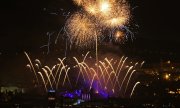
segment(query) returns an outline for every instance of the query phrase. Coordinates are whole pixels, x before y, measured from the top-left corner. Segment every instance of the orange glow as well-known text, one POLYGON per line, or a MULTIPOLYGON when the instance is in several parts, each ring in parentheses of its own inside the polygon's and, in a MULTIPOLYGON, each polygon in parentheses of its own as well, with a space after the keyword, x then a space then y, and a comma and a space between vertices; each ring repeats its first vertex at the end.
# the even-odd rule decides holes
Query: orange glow
POLYGON ((175 94, 175 92, 174 91, 170 91, 167 93, 171 94, 175 94))
POLYGON ((171 79, 170 78, 170 74, 165 74, 164 78, 167 80, 171 79))
POLYGON ((84 0, 73 0, 75 4, 78 4, 76 5, 81 6, 84 2, 84 0))
POLYGON ((100 7, 100 11, 104 13, 108 12, 109 10, 110 12, 110 7, 111 7, 109 2, 103 0, 102 2, 101 0, 100 7))
POLYGON ((67 32, 71 37, 70 39, 78 46, 87 46, 94 42, 95 42, 96 38, 98 37, 95 37, 100 35, 100 31, 99 33, 98 30, 92 20, 88 18, 89 17, 81 13, 76 12, 78 13, 73 14, 68 20, 66 24, 66 28, 67 32))
POLYGON ((106 21, 107 25, 111 26, 112 27, 116 27, 122 25, 124 25, 125 21, 126 23, 126 18, 122 17, 118 17, 120 18, 113 18, 109 20, 106 21))
POLYGON ((94 5, 90 5, 86 7, 85 6, 85 10, 89 13, 93 15, 96 15, 94 14, 98 13, 97 7, 94 5))
POLYGON ((115 38, 119 38, 123 36, 124 35, 122 31, 117 31, 115 34, 115 38))

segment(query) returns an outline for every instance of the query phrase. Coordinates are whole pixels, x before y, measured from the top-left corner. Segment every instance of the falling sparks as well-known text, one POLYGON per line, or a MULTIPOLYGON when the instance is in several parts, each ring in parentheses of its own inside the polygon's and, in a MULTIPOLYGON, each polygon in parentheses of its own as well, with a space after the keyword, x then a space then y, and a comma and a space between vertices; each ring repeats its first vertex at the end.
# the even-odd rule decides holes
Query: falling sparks
POLYGON ((125 35, 123 31, 119 30, 116 30, 114 36, 115 43, 116 42, 120 42, 124 41, 124 39, 125 35))
POLYGON ((109 27, 117 27, 121 25, 124 25, 126 22, 126 18, 121 17, 119 18, 113 18, 108 20, 104 22, 105 25, 109 27))
MULTIPOLYGON (((67 58, 59 59, 59 63, 55 65, 51 68, 48 66, 43 66, 39 60, 35 60, 35 65, 30 59, 26 52, 25 54, 30 62, 27 66, 35 75, 37 81, 39 84, 39 77, 43 83, 46 91, 50 88, 51 89, 58 89, 59 87, 63 87, 67 84, 69 84, 71 88, 79 83, 79 79, 83 78, 84 84, 88 85, 88 90, 95 87, 96 93, 100 93, 101 90, 106 93, 110 93, 114 94, 118 93, 122 91, 122 96, 126 95, 126 91, 128 91, 131 85, 130 83, 133 73, 137 70, 138 64, 127 66, 126 60, 129 58, 122 56, 119 62, 112 59, 105 58, 100 60, 96 57, 96 62, 89 63, 89 59, 92 59, 92 57, 88 57, 88 53, 84 56, 82 61, 75 57, 73 57, 75 64, 71 67, 65 64, 64 61, 67 58), (71 71, 75 71, 72 69, 76 69, 77 74, 74 86, 71 84, 70 75, 71 71), (121 88, 125 86, 125 90, 121 88), (123 71, 125 74, 123 75, 123 71), (125 81, 128 80, 128 82, 125 81)), ((78 11, 70 15, 67 15, 67 19, 65 25, 61 30, 67 35, 66 42, 68 39, 70 44, 80 47, 90 47, 96 43, 96 50, 98 41, 102 39, 107 35, 110 39, 114 39, 115 41, 120 43, 124 38, 128 39, 129 33, 132 37, 132 33, 126 26, 130 20, 130 7, 126 0, 72 0, 81 9, 78 11)), ((131 97, 136 87, 140 82, 137 82, 134 86, 130 95, 131 97)), ((43 46, 48 46, 48 52, 49 54, 50 37, 49 33, 49 39, 48 44, 43 46)), ((143 66, 141 65, 139 68, 143 66)))
MULTIPOLYGON (((111 34, 115 34, 113 29, 119 28, 119 29, 124 27, 127 23, 128 24, 130 16, 130 11, 129 6, 127 2, 123 0, 117 1, 119 0, 74 0, 74 3, 82 8, 81 11, 76 12, 73 14, 71 16, 67 21, 65 27, 66 34, 67 34, 71 42, 80 47, 89 46, 93 45, 94 41, 95 43, 96 38, 101 39, 104 37, 103 30, 105 30, 109 29, 110 33, 111 34)), ((110 36, 108 37, 115 38, 116 41, 116 37, 110 36)), ((125 37, 120 37, 123 38, 125 37)))
POLYGON ((102 13, 106 13, 110 11, 111 6, 109 5, 112 5, 108 2, 104 0, 102 2, 101 0, 100 6, 100 10, 102 13))
POLYGON ((72 15, 70 19, 68 19, 66 27, 68 28, 66 29, 68 34, 69 37, 70 35, 70 40, 77 45, 81 47, 90 45, 91 44, 95 41, 97 37, 95 37, 100 35, 100 33, 97 29, 95 24, 85 15, 81 13, 76 13, 72 15))
POLYGON ((117 31, 115 34, 115 38, 121 38, 123 36, 123 32, 121 31, 117 31))
POLYGON ((75 4, 78 4, 76 5, 80 6, 86 1, 82 0, 73 0, 75 4))
MULTIPOLYGON (((141 65, 135 64, 131 66, 127 67, 125 66, 128 62, 127 60, 128 58, 124 56, 120 58, 119 62, 115 62, 115 60, 106 58, 100 60, 98 64, 94 63, 95 62, 89 63, 94 60, 93 59, 88 57, 90 52, 88 52, 80 59, 73 57, 73 58, 75 62, 72 66, 68 66, 65 62, 66 58, 62 59, 58 58, 59 63, 55 65, 51 68, 48 66, 43 66, 40 61, 40 60, 36 59, 35 62, 37 62, 41 64, 41 66, 39 67, 34 67, 33 62, 29 57, 27 53, 25 53, 29 61, 29 64, 27 64, 27 68, 29 68, 36 76, 37 83, 39 81, 43 84, 46 91, 49 89, 53 89, 66 88, 65 85, 67 85, 71 88, 75 87, 76 88, 77 88, 77 84, 82 83, 80 84, 85 83, 84 84, 80 86, 88 86, 87 90, 94 89, 95 89, 97 93, 102 93, 99 91, 102 91, 106 93, 110 93, 118 95, 121 95, 118 93, 122 91, 122 92, 121 96, 125 96, 127 91, 132 87, 132 84, 129 84, 132 79, 133 74, 136 70, 134 69, 137 69, 141 67, 141 65), (73 85, 72 86, 71 71, 76 72, 76 77, 73 77, 73 81, 77 82, 73 85), (79 79, 83 78, 83 80, 79 79), (129 80, 126 82, 124 81, 129 80), (76 71, 73 70, 75 69, 76 71)), ((131 93, 132 96, 132 94, 135 88, 136 87, 134 87, 131 93)))
POLYGON ((85 10, 89 13, 93 15, 97 15, 98 11, 97 7, 95 5, 91 5, 91 3, 89 6, 85 7, 85 10))

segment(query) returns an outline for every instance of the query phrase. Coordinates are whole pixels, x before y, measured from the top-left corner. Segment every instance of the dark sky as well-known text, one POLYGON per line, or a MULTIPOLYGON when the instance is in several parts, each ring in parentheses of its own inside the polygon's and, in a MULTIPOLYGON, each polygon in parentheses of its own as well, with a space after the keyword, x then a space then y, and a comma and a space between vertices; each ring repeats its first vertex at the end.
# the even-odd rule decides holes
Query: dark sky
MULTIPOLYGON (((46 36, 46 32, 51 31, 57 31, 60 27, 60 25, 64 23, 62 19, 61 15, 55 15, 47 14, 53 12, 62 8, 68 11, 72 11, 74 8, 70 0, 1 0, 1 10, 0 8, 1 14, 1 18, 0 22, 1 30, 0 37, 1 35, 0 44, 0 51, 2 52, 5 50, 11 51, 31 49, 35 48, 39 48, 39 46, 43 45, 47 38, 46 36)), ((134 7, 136 8, 132 11, 133 15, 133 20, 139 25, 138 31, 136 38, 141 37, 147 39, 157 39, 161 41, 166 41, 172 43, 176 42, 180 42, 179 28, 178 7, 178 3, 174 1, 173 2, 165 0, 131 0, 132 9, 134 7)))
POLYGON ((157 39, 175 40, 180 39, 179 36, 178 28, 179 24, 179 17, 178 13, 179 7, 177 1, 173 1, 161 0, 133 0, 136 4, 136 1, 138 1, 137 6, 139 7, 135 10, 134 17, 135 15, 135 20, 139 23, 140 27, 139 31, 142 36, 144 37, 148 37, 152 38, 157 39))

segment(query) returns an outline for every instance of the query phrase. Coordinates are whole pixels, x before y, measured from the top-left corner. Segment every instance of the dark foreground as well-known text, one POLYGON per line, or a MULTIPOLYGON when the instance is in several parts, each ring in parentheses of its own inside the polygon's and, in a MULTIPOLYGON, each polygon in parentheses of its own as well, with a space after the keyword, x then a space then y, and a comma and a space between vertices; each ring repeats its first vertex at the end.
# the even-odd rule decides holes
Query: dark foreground
POLYGON ((7 101, 1 101, 0 104, 0 108, 63 108, 61 107, 66 108, 180 108, 180 106, 179 99, 173 100, 175 99, 167 98, 157 98, 151 99, 147 97, 146 99, 144 98, 123 99, 118 98, 100 99, 92 100, 83 102, 82 100, 75 98, 58 98, 55 100, 48 100, 48 98, 44 96, 19 96, 7 101))

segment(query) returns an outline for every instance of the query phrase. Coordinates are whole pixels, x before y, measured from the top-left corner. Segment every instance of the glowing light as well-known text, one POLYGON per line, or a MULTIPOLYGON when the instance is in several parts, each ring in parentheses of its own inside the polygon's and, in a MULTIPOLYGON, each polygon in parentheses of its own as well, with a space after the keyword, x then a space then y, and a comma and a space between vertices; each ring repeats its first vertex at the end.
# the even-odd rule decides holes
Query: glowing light
POLYGON ((133 94, 135 90, 135 89, 137 86, 138 84, 139 86, 140 82, 136 82, 131 92, 130 96, 131 98, 133 94))
MULTIPOLYGON (((65 64, 64 63, 65 58, 62 59, 58 58, 59 62, 58 64, 52 66, 52 69, 48 66, 42 66, 41 68, 37 67, 34 67, 34 74, 37 73, 40 75, 41 83, 45 85, 44 86, 46 91, 49 89, 54 90, 58 89, 60 87, 64 87, 67 85, 71 87, 77 87, 77 83, 79 86, 80 82, 86 84, 88 90, 94 89, 96 93, 101 94, 102 92, 106 93, 113 92, 113 94, 118 94, 116 93, 122 91, 122 95, 125 95, 128 88, 129 88, 130 84, 129 84, 132 78, 132 76, 135 71, 134 69, 139 67, 135 66, 132 66, 126 67, 127 57, 124 57, 124 56, 120 58, 119 62, 114 62, 118 60, 105 58, 100 61, 98 61, 99 63, 89 61, 89 55, 87 55, 91 52, 87 52, 86 55, 82 54, 83 59, 82 57, 80 60, 78 58, 74 57, 73 58, 75 61, 72 67, 75 67, 77 70, 78 68, 77 75, 75 78, 75 83, 74 85, 70 84, 72 83, 70 78, 71 78, 70 74, 71 68, 65 64), (125 71, 125 74, 120 74, 122 69, 124 73, 125 71), (78 79, 83 78, 83 81, 78 79)), ((34 64, 28 64, 28 68, 31 69, 33 65, 34 64)), ((30 58, 29 57, 26 52, 27 57, 30 58)), ((29 58, 29 63, 31 61, 29 58)))
POLYGON ((126 37, 125 36, 124 32, 120 31, 122 30, 117 30, 113 36, 116 43, 117 41, 119 43, 124 41, 126 37))
POLYGON ((97 7, 94 5, 90 5, 86 7, 85 6, 85 10, 89 13, 93 15, 97 14, 98 12, 97 7))
POLYGON ((164 79, 169 80, 170 78, 170 74, 165 74, 164 77, 164 79))
POLYGON ((78 4, 76 5, 80 6, 86 1, 82 0, 73 0, 75 4, 78 4))
POLYGON ((170 94, 176 94, 176 92, 172 91, 167 92, 170 94))
POLYGON ((110 3, 106 1, 103 0, 100 4, 100 11, 104 13, 105 13, 109 11, 110 11, 110 3))
POLYGON ((87 16, 81 13, 76 13, 72 15, 70 19, 69 18, 66 24, 66 29, 71 42, 74 43, 76 44, 74 45, 77 45, 81 47, 85 46, 89 46, 94 42, 95 42, 97 37, 98 35, 99 37, 100 33, 96 27, 95 23, 87 16))
POLYGON ((97 89, 95 93, 98 94, 99 92, 97 89))
POLYGON ((31 68, 30 64, 27 64, 26 66, 27 68, 31 68))
POLYGON ((171 63, 170 59, 168 62, 167 60, 167 64, 170 64, 171 63))
POLYGON ((111 27, 115 27, 123 25, 126 23, 126 18, 121 17, 119 18, 113 18, 109 20, 106 21, 107 25, 109 25, 111 27))
POLYGON ((104 26, 108 28, 117 28, 122 26, 128 23, 130 16, 129 6, 126 4, 112 3, 111 2, 112 6, 109 11, 106 11, 106 14, 99 14, 99 18, 101 19, 100 23, 104 26))
POLYGON ((49 101, 54 100, 56 99, 53 97, 49 97, 48 100, 51 100, 49 101))
MULTIPOLYGON (((81 8, 82 11, 79 11, 72 15, 71 16, 66 22, 65 29, 65 31, 69 38, 71 42, 70 43, 79 47, 85 47, 93 45, 94 44, 96 39, 100 40, 105 35, 102 35, 103 31, 109 29, 110 34, 112 34, 108 36, 111 37, 113 39, 112 35, 114 35, 114 29, 117 28, 121 29, 127 24, 128 24, 130 17, 130 11, 129 6, 127 2, 123 0, 124 1, 112 0, 73 0, 76 5, 81 6, 82 10, 81 8)), ((125 28, 127 32, 131 35, 131 32, 128 30, 130 29, 125 28)), ((127 34, 125 38, 127 39, 127 34)), ((122 42, 118 40, 117 42, 122 42)))
POLYGON ((122 31, 117 31, 115 34, 115 38, 117 39, 122 37, 124 34, 122 31))

